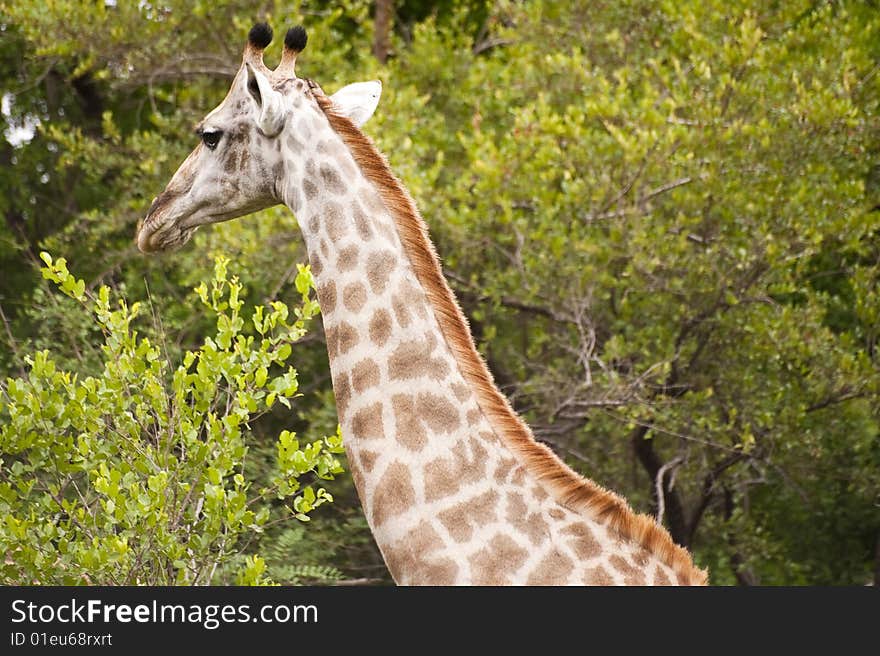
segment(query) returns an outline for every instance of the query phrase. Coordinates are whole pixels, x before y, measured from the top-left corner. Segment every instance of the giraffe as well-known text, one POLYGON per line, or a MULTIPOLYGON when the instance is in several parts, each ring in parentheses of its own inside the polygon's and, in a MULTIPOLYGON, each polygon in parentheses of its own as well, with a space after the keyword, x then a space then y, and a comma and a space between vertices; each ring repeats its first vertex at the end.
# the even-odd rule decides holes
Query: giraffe
POLYGON ((257 23, 250 32, 240 68, 225 99, 197 125, 200 141, 153 203, 138 229, 137 246, 145 253, 179 249, 199 226, 227 220, 282 202, 293 211, 301 227, 320 304, 334 392, 350 470, 371 531, 396 583, 417 585, 706 584, 707 576, 651 517, 634 513, 623 499, 570 469, 533 435, 496 386, 474 343, 465 319, 441 271, 440 262, 413 200, 361 127, 377 108, 382 88, 378 81, 355 83, 328 97, 315 82, 295 76, 295 60, 308 41, 303 27, 288 29, 281 61, 274 71, 265 66, 262 53, 272 38, 271 27, 257 23))

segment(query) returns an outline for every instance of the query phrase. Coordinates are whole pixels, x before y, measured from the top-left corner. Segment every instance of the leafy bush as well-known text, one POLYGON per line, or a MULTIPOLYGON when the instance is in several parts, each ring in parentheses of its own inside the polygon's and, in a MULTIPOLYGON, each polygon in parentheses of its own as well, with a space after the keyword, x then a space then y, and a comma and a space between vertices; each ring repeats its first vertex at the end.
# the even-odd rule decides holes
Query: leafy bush
MULTIPOLYGON (((216 258, 213 280, 194 289, 203 309, 216 317, 216 331, 196 350, 186 351, 180 364, 173 368, 164 355, 164 347, 140 336, 134 327, 143 305, 119 300, 114 306, 109 288, 103 285, 94 296, 68 271, 65 260, 42 254, 44 276, 89 310, 104 336, 102 375, 84 378, 58 367, 47 349, 27 357, 27 375, 0 382, 0 480, 0 549, 7 555, 1 569, 3 584, 205 584, 213 582, 218 569, 243 550, 243 538, 262 531, 279 501, 284 514, 307 522, 310 512, 333 499, 323 487, 304 486, 300 479, 310 475, 324 481, 343 471, 336 456, 343 451, 339 434, 301 445, 295 434, 285 429, 277 437, 277 456, 269 485, 256 486, 244 476, 251 423, 277 403, 290 407, 299 387, 296 370, 287 364, 295 343, 305 335, 308 322, 320 311, 310 295, 314 283, 307 267, 300 266, 294 283, 302 301, 292 311, 281 301, 255 307, 247 321, 242 315, 244 289, 237 277, 227 275, 227 259, 216 258)), ((235 577, 242 584, 266 583, 265 561, 252 554, 235 577)))

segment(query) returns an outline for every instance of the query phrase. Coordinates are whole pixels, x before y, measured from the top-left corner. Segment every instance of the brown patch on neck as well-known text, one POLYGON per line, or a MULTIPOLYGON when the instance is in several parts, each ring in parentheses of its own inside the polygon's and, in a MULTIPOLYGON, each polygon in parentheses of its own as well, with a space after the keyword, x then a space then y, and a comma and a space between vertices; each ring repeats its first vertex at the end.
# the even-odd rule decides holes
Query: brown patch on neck
POLYGON ((486 365, 476 349, 466 320, 442 272, 441 265, 424 223, 412 198, 391 170, 387 161, 369 138, 346 117, 336 112, 329 98, 317 87, 312 86, 314 97, 333 128, 344 141, 365 176, 375 188, 395 222, 405 252, 434 312, 443 334, 464 378, 475 392, 482 412, 504 443, 561 504, 605 524, 624 538, 636 542, 669 566, 686 583, 705 586, 708 574, 694 565, 687 550, 675 544, 668 532, 650 516, 635 513, 622 498, 574 472, 547 447, 535 441, 530 429, 512 409, 506 397, 498 390, 486 365))

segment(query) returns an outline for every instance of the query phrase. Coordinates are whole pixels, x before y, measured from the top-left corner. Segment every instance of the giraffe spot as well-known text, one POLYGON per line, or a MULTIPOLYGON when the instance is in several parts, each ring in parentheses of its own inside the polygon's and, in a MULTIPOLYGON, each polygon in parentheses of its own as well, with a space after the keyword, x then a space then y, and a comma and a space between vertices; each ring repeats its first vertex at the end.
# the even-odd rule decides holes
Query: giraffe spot
POLYGON ((317 253, 310 253, 309 256, 310 264, 312 271, 316 276, 320 274, 323 270, 323 263, 321 259, 317 253))
POLYGON ((418 394, 417 400, 419 416, 434 433, 450 433, 458 428, 460 424, 460 420, 457 408, 447 398, 428 392, 423 392, 418 394))
POLYGON ((501 444, 500 440, 496 436, 493 432, 485 431, 480 431, 478 434, 479 438, 485 442, 492 444, 496 443, 501 444))
POLYGON ((288 135, 286 140, 286 144, 289 149, 292 153, 298 153, 302 151, 304 147, 303 144, 292 135, 288 135))
POLYGON ((302 183, 302 188, 307 200, 311 200, 317 197, 318 193, 318 187, 313 183, 311 179, 305 178, 302 183))
POLYGON ((311 138, 311 129, 308 124, 305 116, 297 123, 297 133, 305 139, 308 140, 311 138))
POLYGON ((429 351, 433 351, 437 347, 439 340, 437 335, 434 330, 429 330, 424 333, 428 348, 429 351))
POLYGON ((526 472, 524 467, 520 466, 514 470, 514 474, 510 482, 515 486, 520 487, 524 485, 526 477, 526 472))
POLYGON ((377 224, 377 229, 385 239, 389 243, 396 246, 399 244, 396 230, 390 225, 383 221, 377 224))
POLYGON ((341 167, 343 176, 350 180, 354 179, 356 177, 358 170, 352 158, 348 152, 340 149, 336 157, 336 163, 341 167))
POLYGON ((571 559, 556 550, 554 550, 543 558, 527 579, 527 585, 558 585, 565 584, 574 567, 571 559))
POLYGON ((324 220, 328 235, 332 241, 337 242, 344 237, 348 230, 348 225, 345 219, 342 208, 338 203, 332 202, 327 202, 324 207, 324 220))
POLYGON ((351 474, 353 483, 354 483, 356 490, 360 499, 364 499, 365 483, 363 473, 360 467, 353 459, 348 459, 348 468, 351 474))
POLYGON ((352 418, 352 435, 359 439, 381 439, 385 437, 382 416, 382 402, 377 402, 364 407, 355 412, 352 418))
POLYGON ((319 168, 320 176, 326 187, 331 193, 338 194, 342 194, 346 192, 346 187, 338 171, 328 164, 324 164, 319 168))
POLYGON ((584 573, 583 579, 584 585, 599 586, 610 586, 614 585, 614 581, 611 575, 601 566, 597 566, 593 568, 587 568, 584 573))
POLYGON ((480 421, 482 415, 479 409, 469 409, 466 414, 466 419, 469 426, 476 426, 480 421))
POLYGON ((372 359, 364 359, 352 368, 351 375, 352 386, 356 392, 362 392, 367 389, 378 385, 380 381, 380 373, 378 365, 372 359))
POLYGON ((396 258, 392 252, 387 250, 374 252, 369 255, 366 268, 367 277, 373 292, 377 294, 383 293, 387 284, 388 280, 396 265, 396 258))
POLYGON ((622 557, 618 555, 614 555, 609 558, 609 562, 615 570, 624 575, 624 582, 628 585, 634 585, 638 586, 645 585, 645 578, 643 573, 631 565, 622 557))
POLYGON ((325 340, 329 357, 331 361, 337 356, 338 340, 336 327, 332 326, 325 326, 325 340))
MULTIPOLYGON (((246 148, 242 147, 239 152, 238 170, 243 171, 247 169, 249 163, 250 157, 250 152, 246 148)), ((260 164, 263 160, 258 160, 260 164)))
POLYGON ((224 169, 226 173, 230 174, 234 173, 237 169, 238 165, 237 161, 238 151, 228 148, 227 147, 224 164, 224 169))
POLYGON ((548 511, 550 517, 556 520, 561 520, 565 517, 565 513, 561 510, 557 508, 553 508, 548 511))
POLYGON ((503 458, 499 461, 493 474, 495 482, 500 485, 506 483, 507 478, 513 467, 517 464, 515 459, 511 457, 503 458))
POLYGON ((532 495, 536 500, 540 502, 548 498, 548 494, 542 485, 536 484, 532 489, 532 495))
POLYGON ((357 171, 349 151, 338 138, 321 140, 317 146, 318 152, 328 155, 334 160, 334 163, 342 168, 343 174, 349 178, 353 178, 357 171))
POLYGON ((359 191, 359 195, 361 200, 367 208, 369 210, 376 213, 384 211, 385 207, 378 192, 371 187, 362 187, 359 191))
POLYGON ((481 479, 485 477, 486 462, 487 464, 489 457, 488 452, 476 438, 470 436, 469 441, 471 449, 475 462, 479 464, 479 478, 481 479))
POLYGON ((368 473, 372 471, 379 456, 379 453, 367 450, 362 450, 360 454, 361 467, 368 473))
POLYGON ((450 459, 443 457, 438 457, 425 465, 424 470, 425 497, 426 501, 431 502, 456 493, 460 487, 460 480, 454 468, 450 459))
POLYGON ((335 310, 337 299, 337 292, 335 283, 332 281, 328 281, 317 286, 317 292, 319 303, 322 313, 326 314, 330 314, 335 310))
POLYGON ((358 202, 355 199, 352 206, 352 211, 355 224, 358 234, 363 241, 367 241, 371 239, 373 235, 373 231, 369 219, 358 202))
POLYGON ((469 388, 462 383, 454 382, 451 386, 453 393, 458 401, 461 403, 465 403, 469 400, 471 396, 471 392, 469 388))
POLYGON ((389 338, 391 330, 391 320, 390 315, 385 309, 377 309, 374 313, 370 321, 369 328, 370 339, 378 346, 383 346, 389 338))
POLYGON ((353 245, 344 248, 339 251, 339 256, 337 262, 337 268, 342 272, 353 270, 357 266, 359 249, 358 247, 353 245))
MULTIPOLYGON (((283 161, 277 161, 272 167, 272 178, 273 184, 279 181, 284 179, 284 165, 283 161)), ((280 142, 276 141, 276 147, 280 150, 280 142)))
POLYGON ((401 343, 389 357, 389 375, 392 380, 406 380, 425 376, 429 376, 438 380, 446 377, 450 367, 443 358, 432 358, 427 343, 422 340, 409 340, 401 343))
POLYGON ((654 577, 653 581, 655 586, 670 586, 671 582, 669 578, 664 571, 663 568, 658 566, 655 570, 654 577))
POLYGON ((325 258, 329 258, 330 254, 329 244, 323 239, 321 239, 320 244, 320 249, 322 254, 325 258))
POLYGON ((416 412, 413 396, 408 394, 397 394, 392 397, 392 406, 395 417, 396 427, 396 440, 409 449, 415 451, 421 450, 427 444, 427 437, 423 426, 416 412))
POLYGON ((394 294, 392 297, 392 307, 398 322, 401 327, 405 328, 410 324, 412 319, 405 303, 400 295, 394 294))
POLYGON ((537 546, 546 541, 549 533, 549 527, 539 512, 529 513, 527 505, 520 494, 510 491, 507 495, 507 509, 506 518, 509 524, 515 529, 528 536, 533 545, 537 546))
POLYGON ((425 496, 427 501, 432 501, 458 492, 463 484, 468 484, 484 480, 488 453, 476 440, 470 438, 468 443, 460 439, 450 451, 452 457, 441 456, 433 460, 426 465, 424 470, 425 488, 425 496))
POLYGON ((344 415, 351 397, 351 389, 348 374, 343 372, 337 375, 333 376, 334 395, 336 400, 337 411, 341 418, 344 415))
POLYGON ((498 500, 498 493, 494 490, 490 490, 455 505, 448 509, 437 514, 441 523, 455 541, 461 543, 469 541, 472 536, 474 528, 490 524, 497 521, 496 507, 498 500))
POLYGON ((402 584, 417 585, 452 585, 458 572, 458 565, 451 559, 434 553, 443 549, 444 545, 443 541, 428 521, 423 521, 394 544, 383 549, 383 555, 389 570, 396 581, 402 584))
POLYGON ((493 537, 485 548, 481 549, 469 557, 471 567, 472 581, 473 585, 506 585, 510 583, 509 574, 519 569, 526 561, 528 552, 517 544, 514 540, 507 536, 500 534, 493 537))
POLYGON ((377 484, 372 505, 372 519, 374 527, 379 527, 389 519, 401 515, 415 504, 415 492, 412 485, 411 476, 405 464, 398 462, 394 462, 389 465, 377 484))
POLYGON ((362 309, 366 302, 367 298, 367 294, 366 289, 362 283, 358 282, 354 282, 347 285, 343 290, 343 303, 348 310, 353 313, 358 313, 362 309))
POLYGON ((326 329, 325 334, 327 343, 328 355, 332 359, 339 355, 343 355, 354 347, 358 341, 358 334, 355 328, 345 321, 342 321, 336 326, 326 329))
POLYGON ((320 229, 320 219, 318 215, 314 214, 309 218, 308 225, 309 231, 313 234, 317 234, 320 229))
POLYGON ((578 558, 582 560, 588 560, 600 555, 602 551, 601 546, 587 524, 583 522, 577 522, 566 527, 560 532, 564 535, 572 536, 567 542, 578 558))
POLYGON ((427 319, 428 315, 426 299, 422 289, 408 280, 404 280, 400 286, 399 292, 402 302, 418 315, 423 320, 427 319))

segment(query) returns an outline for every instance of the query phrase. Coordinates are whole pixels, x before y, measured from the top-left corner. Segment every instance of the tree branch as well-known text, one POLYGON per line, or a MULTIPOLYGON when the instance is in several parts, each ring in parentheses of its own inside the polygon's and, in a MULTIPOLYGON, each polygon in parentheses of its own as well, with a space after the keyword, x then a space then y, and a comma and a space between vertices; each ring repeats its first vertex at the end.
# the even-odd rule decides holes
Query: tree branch
MULTIPOLYGON (((648 474, 652 481, 656 481, 664 464, 654 450, 653 439, 646 439, 648 428, 644 426, 637 426, 631 433, 629 439, 638 460, 648 474)), ((681 501, 677 491, 663 488, 662 492, 664 508, 664 513, 667 517, 670 533, 674 541, 684 547, 688 547, 687 539, 688 537, 687 526, 681 501)), ((659 511, 661 501, 656 486, 652 486, 652 492, 659 511)))
POLYGON ((662 524, 663 517, 665 509, 665 492, 672 489, 671 481, 665 485, 664 482, 668 471, 670 474, 670 478, 675 469, 684 462, 684 458, 678 455, 677 457, 661 466, 658 471, 655 478, 655 496, 657 500, 657 508, 656 521, 662 524))
POLYGON ((700 522, 714 495, 715 484, 722 473, 734 465, 746 458, 746 454, 739 452, 730 455, 724 459, 710 472, 704 478, 700 500, 691 517, 691 519, 688 523, 688 542, 692 543, 695 534, 700 522))

